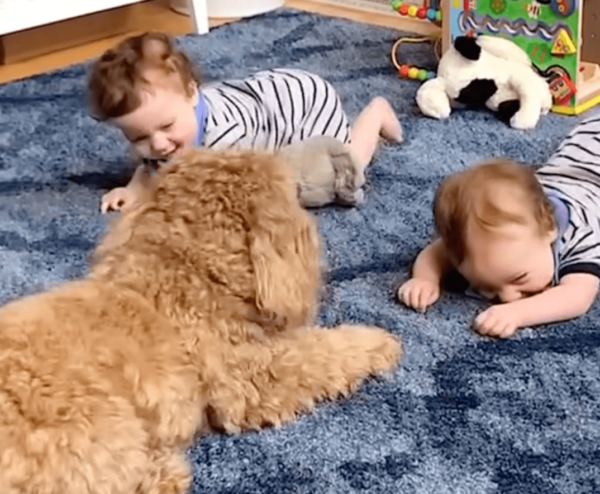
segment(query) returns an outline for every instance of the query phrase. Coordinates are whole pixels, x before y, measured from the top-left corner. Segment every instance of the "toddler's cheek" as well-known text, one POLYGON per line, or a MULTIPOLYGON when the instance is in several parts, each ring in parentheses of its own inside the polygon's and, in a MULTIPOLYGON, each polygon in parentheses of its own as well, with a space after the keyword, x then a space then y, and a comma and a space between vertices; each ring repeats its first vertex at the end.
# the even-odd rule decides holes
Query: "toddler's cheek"
POLYGON ((133 146, 135 154, 140 158, 143 159, 150 159, 152 158, 151 154, 147 148, 146 146, 133 144, 133 146))

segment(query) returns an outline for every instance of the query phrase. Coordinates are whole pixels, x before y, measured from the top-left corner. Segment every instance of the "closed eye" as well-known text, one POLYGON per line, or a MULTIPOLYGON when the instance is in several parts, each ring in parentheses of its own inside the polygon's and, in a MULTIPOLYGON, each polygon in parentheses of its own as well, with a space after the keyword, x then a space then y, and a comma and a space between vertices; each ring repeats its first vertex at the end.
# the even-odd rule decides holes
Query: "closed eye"
POLYGON ((134 143, 139 143, 149 138, 147 137, 149 136, 142 135, 141 136, 137 136, 129 140, 134 143))
POLYGON ((173 127, 174 123, 175 122, 171 122, 167 124, 166 124, 161 127, 161 130, 165 131, 171 129, 173 127))
POLYGON ((526 272, 514 278, 510 281, 510 284, 519 286, 525 284, 527 281, 528 272, 527 274, 526 272))
POLYGON ((527 297, 536 295, 543 292, 544 291, 552 286, 552 282, 551 282, 543 288, 538 290, 532 291, 524 291, 523 294, 527 297))

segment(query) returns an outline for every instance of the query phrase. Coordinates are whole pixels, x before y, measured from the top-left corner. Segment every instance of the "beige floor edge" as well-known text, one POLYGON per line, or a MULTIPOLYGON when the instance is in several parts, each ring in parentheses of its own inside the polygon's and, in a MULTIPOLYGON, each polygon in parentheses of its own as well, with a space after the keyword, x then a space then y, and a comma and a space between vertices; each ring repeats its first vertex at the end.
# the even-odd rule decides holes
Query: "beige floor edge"
MULTIPOLYGON (((23 61, 0 66, 0 84, 10 82, 57 69, 62 68, 94 58, 124 37, 145 30, 155 30, 167 32, 176 35, 191 33, 191 23, 189 18, 173 12, 168 6, 168 0, 151 0, 142 4, 140 24, 140 29, 136 29, 119 36, 115 36, 55 52, 23 61)), ((423 34, 430 34, 436 28, 430 24, 418 21, 410 21, 402 18, 351 9, 343 9, 337 6, 314 2, 309 0, 286 0, 286 6, 297 9, 331 16, 344 18, 364 23, 388 27, 394 27, 400 30, 416 32, 423 34)), ((229 22, 235 21, 235 19, 211 19, 210 25, 214 26, 229 22)), ((31 29, 31 35, 36 36, 36 29, 31 29)))

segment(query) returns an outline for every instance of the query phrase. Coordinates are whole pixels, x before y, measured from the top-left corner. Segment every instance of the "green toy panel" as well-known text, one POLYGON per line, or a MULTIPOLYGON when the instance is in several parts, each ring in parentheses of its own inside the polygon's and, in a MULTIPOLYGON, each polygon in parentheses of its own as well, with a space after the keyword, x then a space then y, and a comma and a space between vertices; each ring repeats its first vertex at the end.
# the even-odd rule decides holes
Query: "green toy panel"
MULTIPOLYGON (((541 74, 550 80, 561 78, 576 87, 578 74, 578 52, 580 44, 580 0, 445 0, 450 2, 450 32, 452 39, 460 35, 475 34, 500 35, 511 40, 526 51, 541 74), (562 47, 566 53, 559 55, 552 53, 562 47)), ((561 106, 572 107, 576 104, 574 94, 557 103, 561 106)))

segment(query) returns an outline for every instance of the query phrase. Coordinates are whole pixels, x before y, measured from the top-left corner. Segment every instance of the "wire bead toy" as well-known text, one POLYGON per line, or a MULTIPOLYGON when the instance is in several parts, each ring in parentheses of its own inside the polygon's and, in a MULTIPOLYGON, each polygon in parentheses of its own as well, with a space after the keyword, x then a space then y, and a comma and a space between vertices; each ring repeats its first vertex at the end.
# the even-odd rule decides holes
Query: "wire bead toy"
MULTIPOLYGON (((401 64, 398 59, 398 52, 401 45, 405 43, 424 43, 428 42, 436 44, 436 54, 439 60, 439 44, 442 38, 438 36, 420 36, 418 37, 401 37, 393 45, 391 54, 392 62, 401 77, 407 79, 425 81, 436 77, 435 72, 419 67, 406 64, 401 64)), ((392 0, 391 5, 393 10, 397 11, 399 15, 440 24, 442 20, 442 12, 440 8, 440 0, 425 0, 422 7, 408 3, 402 0, 392 0)))

